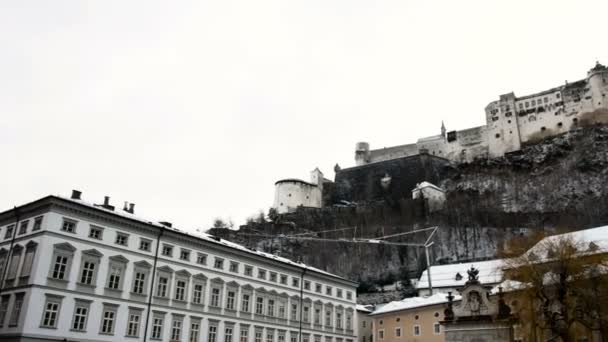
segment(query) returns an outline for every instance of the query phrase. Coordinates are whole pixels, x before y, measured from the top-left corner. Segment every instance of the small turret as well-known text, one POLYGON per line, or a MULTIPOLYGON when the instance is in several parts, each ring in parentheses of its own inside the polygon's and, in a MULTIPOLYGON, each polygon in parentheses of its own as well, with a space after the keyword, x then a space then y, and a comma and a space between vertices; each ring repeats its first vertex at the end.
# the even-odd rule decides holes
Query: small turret
POLYGON ((443 121, 442 119, 441 128, 441 133, 442 137, 446 138, 446 129, 443 121))
POLYGON ((355 158, 356 164, 357 166, 364 165, 368 163, 369 163, 370 148, 369 143, 365 142, 358 142, 356 145, 355 158))

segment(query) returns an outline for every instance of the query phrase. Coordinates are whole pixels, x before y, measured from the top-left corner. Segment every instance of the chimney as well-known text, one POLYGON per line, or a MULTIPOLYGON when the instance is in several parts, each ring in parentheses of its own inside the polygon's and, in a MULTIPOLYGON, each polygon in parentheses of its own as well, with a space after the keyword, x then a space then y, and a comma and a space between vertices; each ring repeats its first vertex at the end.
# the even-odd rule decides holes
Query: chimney
POLYGON ((124 202, 123 211, 129 212, 128 207, 128 202, 126 201, 124 202))
POLYGON ((72 192, 71 199, 80 200, 81 200, 81 196, 82 192, 77 190, 72 190, 72 192))
POLYGON ((109 196, 105 196, 104 199, 104 204, 102 205, 101 206, 106 209, 110 210, 114 210, 115 209, 113 205, 112 207, 109 202, 110 201, 110 197, 109 196))
POLYGON ((159 223, 167 227, 171 227, 170 228, 172 227, 172 223, 170 222, 164 221, 160 221, 159 223))
POLYGON ((134 208, 135 204, 134 203, 130 203, 129 206, 129 213, 134 214, 134 208))

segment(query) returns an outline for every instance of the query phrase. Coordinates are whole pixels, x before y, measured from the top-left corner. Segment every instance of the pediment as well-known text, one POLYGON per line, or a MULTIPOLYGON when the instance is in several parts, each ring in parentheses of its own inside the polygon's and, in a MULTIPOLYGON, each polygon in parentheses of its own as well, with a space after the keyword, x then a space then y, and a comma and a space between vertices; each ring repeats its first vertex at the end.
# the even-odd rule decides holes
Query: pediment
POLYGON ((158 271, 161 272, 173 273, 174 271, 173 269, 168 266, 164 265, 165 266, 158 267, 158 271))
POLYGON ((190 277, 191 275, 191 273, 186 270, 180 270, 175 272, 175 274, 178 276, 186 277, 190 277))
POLYGON ((231 281, 227 283, 226 286, 229 287, 237 287, 237 288, 241 286, 235 281, 231 281))
POLYGON ((57 249, 73 253, 76 249, 74 246, 66 242, 62 242, 64 243, 58 243, 54 245, 54 249, 57 249))
POLYGON ((145 260, 141 260, 141 261, 134 262, 134 266, 142 268, 150 268, 153 266, 150 263, 145 260))
POLYGON ((217 277, 212 279, 211 278, 211 282, 218 283, 222 284, 226 282, 221 278, 217 277))
POLYGON ((90 249, 82 251, 82 254, 86 254, 84 255, 100 258, 104 255, 102 253, 95 249, 90 249))
POLYGON ((115 262, 124 263, 128 263, 129 261, 129 259, 128 259, 122 255, 116 255, 109 257, 109 260, 115 262))
POLYGON ((206 277, 203 273, 199 273, 193 276, 194 280, 195 279, 206 281, 208 279, 207 276, 206 277))

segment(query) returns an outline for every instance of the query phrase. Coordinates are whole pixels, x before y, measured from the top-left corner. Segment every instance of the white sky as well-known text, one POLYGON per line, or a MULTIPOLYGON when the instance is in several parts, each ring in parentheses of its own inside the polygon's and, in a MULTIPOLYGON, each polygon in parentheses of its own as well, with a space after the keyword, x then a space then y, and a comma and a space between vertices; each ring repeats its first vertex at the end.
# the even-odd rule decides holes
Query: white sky
POLYGON ((6 0, 0 2, 0 150, 4 159, 0 173, 0 212, 51 193, 69 196, 71 189, 81 189, 85 200, 99 203, 108 194, 120 209, 124 201, 136 202, 136 214, 170 221, 184 228, 209 227, 214 217, 231 217, 238 226, 248 216, 272 205, 275 180, 290 177, 308 179, 308 172, 318 165, 331 180, 336 161, 343 167, 353 166, 355 142, 368 140, 373 148, 413 142, 419 137, 438 134, 442 118, 449 131, 484 124, 484 106, 510 90, 522 95, 583 78, 597 59, 608 63, 606 24, 608 1, 451 1, 294 0, 148 1, 40 1, 6 0))

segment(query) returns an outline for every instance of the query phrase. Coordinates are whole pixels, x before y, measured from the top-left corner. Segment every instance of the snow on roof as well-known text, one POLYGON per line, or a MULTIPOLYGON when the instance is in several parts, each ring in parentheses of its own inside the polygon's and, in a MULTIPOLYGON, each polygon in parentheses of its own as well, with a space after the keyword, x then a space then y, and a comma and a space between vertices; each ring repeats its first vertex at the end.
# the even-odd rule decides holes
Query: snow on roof
POLYGON ((58 195, 52 195, 55 197, 102 211, 146 224, 188 235, 211 243, 221 245, 259 256, 279 262, 325 275, 355 283, 355 282, 328 272, 307 265, 303 263, 298 263, 286 258, 263 252, 249 249, 246 247, 214 236, 203 232, 195 232, 187 231, 164 225, 156 221, 140 217, 120 209, 111 210, 82 200, 78 200, 58 195))
MULTIPOLYGON (((391 302, 372 312, 371 315, 377 315, 397 311, 407 310, 426 306, 447 303, 447 294, 443 293, 438 293, 431 296, 423 297, 416 297, 406 298, 399 301, 395 301, 391 302)), ((456 295, 454 300, 460 300, 460 296, 456 295)))
MULTIPOLYGON (((468 275, 467 271, 472 267, 476 268, 479 272, 479 281, 483 284, 494 284, 499 283, 502 279, 502 270, 503 260, 497 259, 498 260, 480 261, 476 262, 442 265, 437 265, 431 266, 431 281, 433 288, 452 287, 462 287, 468 279, 468 275), (460 273, 460 277, 456 276, 460 273)), ((422 274, 416 287, 418 289, 428 288, 428 283, 427 268, 422 274)))
POLYGON ((365 312, 367 313, 371 313, 372 311, 372 310, 368 308, 373 306, 369 305, 363 305, 357 304, 356 306, 356 310, 359 311, 365 312))
POLYGON ((424 181, 422 182, 417 184, 417 186, 411 191, 413 192, 428 187, 438 191, 445 192, 445 190, 431 183, 424 181))
POLYGON ((599 227, 587 229, 546 237, 541 240, 526 252, 526 254, 532 253, 541 258, 547 258, 547 245, 558 242, 561 239, 571 239, 576 244, 581 244, 583 248, 587 248, 592 253, 603 253, 608 252, 608 225, 599 227))

